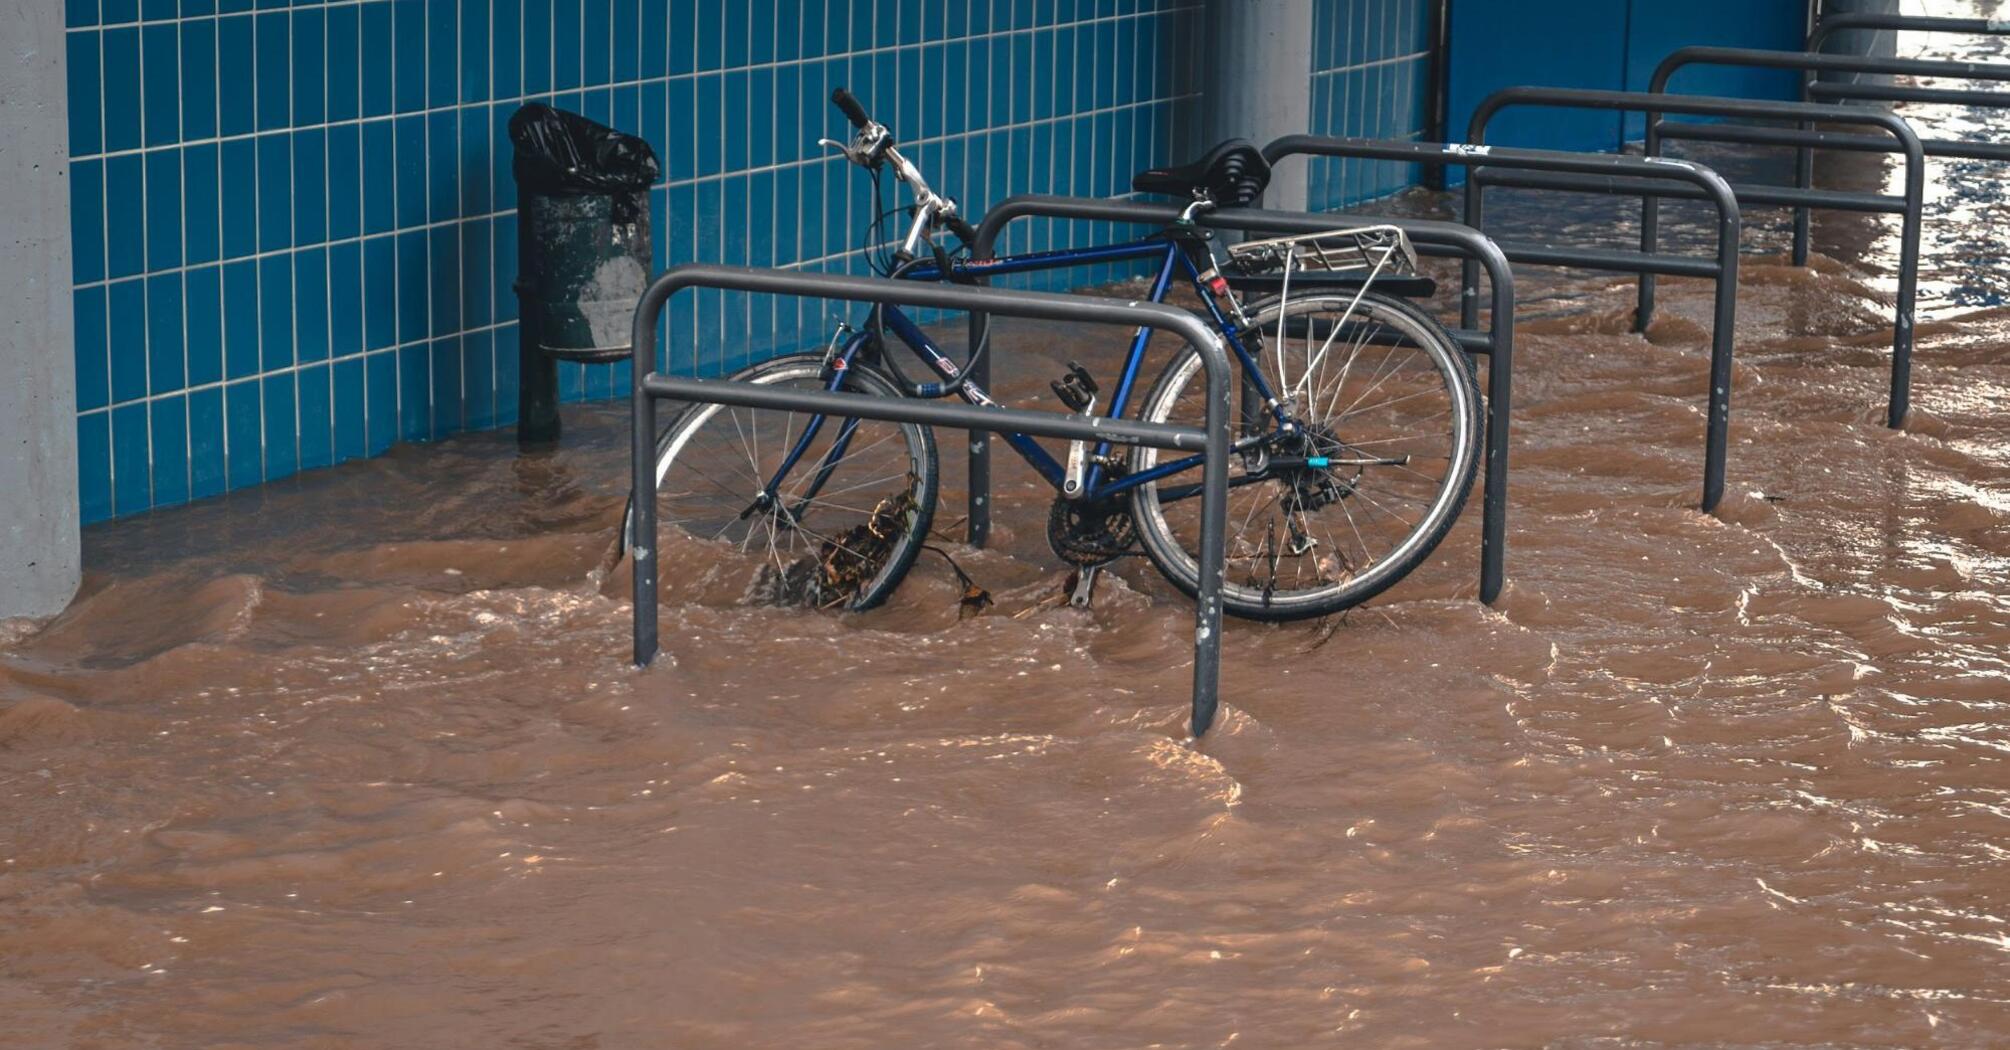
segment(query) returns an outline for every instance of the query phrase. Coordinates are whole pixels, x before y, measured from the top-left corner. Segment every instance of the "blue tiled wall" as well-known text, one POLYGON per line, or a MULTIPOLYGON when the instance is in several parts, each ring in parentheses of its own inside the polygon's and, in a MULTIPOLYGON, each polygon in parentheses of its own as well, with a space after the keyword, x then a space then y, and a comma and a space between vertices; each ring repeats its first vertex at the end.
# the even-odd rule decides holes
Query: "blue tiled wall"
MULTIPOLYGON (((1417 138, 1428 126, 1430 55, 1429 0, 1315 0, 1313 9, 1311 131, 1321 134, 1383 138, 1417 138)), ((1391 193, 1419 181, 1416 165, 1316 157, 1308 161, 1308 205, 1315 209, 1332 209, 1391 193)))
MULTIPOLYGON (((515 222, 505 122, 524 99, 545 99, 647 137, 663 157, 666 179, 654 192, 658 263, 693 260, 854 270, 870 206, 864 174, 818 154, 813 140, 843 127, 825 100, 831 86, 848 83, 901 138, 940 188, 972 207, 1025 191, 1119 194, 1133 171, 1176 154, 1197 77, 1190 59, 1197 0, 378 0, 318 3, 253 0, 67 0, 80 453, 85 521, 144 511, 382 451, 394 443, 512 422, 516 405, 515 222)), ((678 301, 666 324, 672 364, 712 370, 823 338, 826 307, 723 297, 678 301)), ((628 382, 620 369, 565 367, 567 398, 609 396, 628 382)), ((1111 231, 1061 226, 1025 228, 1013 245, 1060 245, 1111 231)))
MULTIPOLYGON (((865 175, 817 151, 815 139, 844 129, 825 98, 840 83, 854 88, 935 182, 974 212, 1015 192, 1120 195, 1134 170, 1191 154, 1200 84, 1199 0, 67 0, 80 466, 86 522, 163 507, 467 429, 512 424, 516 407, 515 197, 505 126, 523 100, 542 99, 649 138, 663 159, 665 179, 653 192, 658 266, 689 260, 862 271, 861 241, 873 208, 865 175)), ((1425 123, 1425 0, 1315 0, 1314 130, 1413 136, 1425 123)), ((836 307, 726 295, 674 300, 661 353, 677 369, 708 373, 823 340, 836 307)), ((1414 177, 1400 166, 1324 164, 1313 169, 1313 204, 1329 207, 1387 193, 1414 177)), ((1056 247, 1122 235, 1104 225, 1016 225, 1005 250, 1056 247)), ((561 366, 567 400, 611 396, 627 387, 626 368, 561 366)), ((1119 272, 1106 268, 1055 276, 1050 283, 1109 281, 1119 272)))

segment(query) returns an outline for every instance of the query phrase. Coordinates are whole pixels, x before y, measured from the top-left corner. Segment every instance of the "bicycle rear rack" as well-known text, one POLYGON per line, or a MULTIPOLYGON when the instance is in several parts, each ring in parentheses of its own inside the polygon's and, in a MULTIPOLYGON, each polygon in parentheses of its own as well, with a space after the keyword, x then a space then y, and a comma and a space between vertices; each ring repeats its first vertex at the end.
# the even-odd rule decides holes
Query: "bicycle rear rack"
MULTIPOLYGON (((1351 273, 1366 284, 1378 279, 1416 276, 1417 268, 1416 252, 1400 229, 1385 223, 1341 228, 1318 234, 1297 234, 1225 245, 1226 272, 1251 275, 1305 271, 1329 271, 1351 273)), ((1216 271, 1201 275, 1204 280, 1216 271)))
MULTIPOLYGON (((1504 582, 1508 439, 1511 405, 1514 307, 1514 282, 1509 262, 1492 240, 1464 225, 1437 221, 1224 207, 1195 217, 1197 223, 1212 228, 1271 234, 1329 233, 1337 220, 1402 228, 1420 255, 1473 259, 1488 274, 1491 296, 1486 330, 1478 330, 1473 323, 1450 333, 1469 354, 1488 354, 1486 446, 1483 479, 1481 564, 1478 594, 1489 605, 1498 598, 1504 582)), ((1179 220, 1183 209, 1179 205, 1106 198, 1024 195, 1005 199, 986 212, 977 226, 978 240, 971 246, 973 259, 991 259, 998 237, 1012 222, 1035 217, 1134 224, 1164 227, 1179 220)), ((973 435, 969 456, 969 543, 980 548, 987 542, 990 525, 990 449, 987 435, 973 435)), ((970 312, 970 347, 982 346, 989 328, 985 312, 970 312)), ((990 353, 973 365, 973 381, 988 384, 990 353)), ((1464 290, 1470 316, 1477 317, 1477 286, 1470 283, 1464 290)))
MULTIPOLYGON (((1204 453, 1198 596, 1196 600, 1191 729, 1197 738, 1211 726, 1218 706, 1226 507, 1234 377, 1225 347, 1211 327, 1193 314, 1165 305, 1112 299, 874 278, 691 264, 671 268, 652 281, 637 304, 632 331, 632 492, 655 492, 656 401, 671 400, 798 411, 964 429, 976 433, 1015 432, 1074 440, 1103 441, 1204 453), (863 393, 791 390, 728 380, 676 377, 657 372, 654 350, 661 309, 673 294, 688 288, 708 288, 762 294, 986 312, 1035 319, 1147 327, 1172 332, 1195 346, 1204 367, 1207 397, 1204 428, 963 403, 882 397, 863 393)), ((658 651, 658 572, 656 558, 656 508, 654 498, 637 498, 635 508, 633 636, 635 665, 648 667, 658 651)))
MULTIPOLYGON (((1586 268, 1648 275, 1657 273, 1709 278, 1714 286, 1710 389, 1702 509, 1709 512, 1719 504, 1724 486, 1741 220, 1736 196, 1722 177, 1703 165, 1677 160, 1650 161, 1639 157, 1459 144, 1440 144, 1294 134, 1265 145, 1263 153, 1273 164, 1287 156, 1307 155, 1400 161, 1435 167, 1455 165, 1470 168, 1466 224, 1485 233, 1479 190, 1491 185, 1641 197, 1670 196, 1711 201, 1718 215, 1715 258, 1593 248, 1568 248, 1502 242, 1500 248, 1510 262, 1586 268), (1519 175, 1512 172, 1544 172, 1548 175, 1519 175)), ((1469 328, 1477 323, 1477 303, 1470 293, 1462 301, 1462 325, 1469 328)), ((1464 262, 1466 288, 1477 286, 1476 262, 1464 262)))

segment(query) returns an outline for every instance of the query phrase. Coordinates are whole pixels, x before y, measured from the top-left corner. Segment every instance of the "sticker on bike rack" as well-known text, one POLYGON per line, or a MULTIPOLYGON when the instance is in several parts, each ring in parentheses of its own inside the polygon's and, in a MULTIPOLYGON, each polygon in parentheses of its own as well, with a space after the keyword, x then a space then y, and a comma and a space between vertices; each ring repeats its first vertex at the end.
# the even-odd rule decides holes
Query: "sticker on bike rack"
POLYGON ((1482 144, 1450 143, 1444 145, 1443 152, 1451 155, 1470 156, 1485 156, 1491 152, 1491 146, 1482 144))
POLYGON ((1993 33, 2010 32, 2010 20, 1994 19, 1990 19, 1985 22, 1986 31, 1993 33))

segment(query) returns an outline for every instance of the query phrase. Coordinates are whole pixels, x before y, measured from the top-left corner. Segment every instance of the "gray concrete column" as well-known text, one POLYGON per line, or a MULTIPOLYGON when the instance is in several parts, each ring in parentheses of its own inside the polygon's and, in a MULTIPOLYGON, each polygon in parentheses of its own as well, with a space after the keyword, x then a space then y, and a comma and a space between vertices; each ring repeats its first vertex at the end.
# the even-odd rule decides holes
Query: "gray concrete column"
MULTIPOLYGON (((1890 30, 1866 30, 1856 29, 1839 32, 1824 49, 1830 53, 1890 58, 1896 56, 1897 32, 1890 30)), ((1821 7, 1824 14, 1859 13, 1899 14, 1900 0, 1828 0, 1821 7)), ((1820 79, 1847 82, 1866 82, 1890 84, 1893 78, 1887 74, 1823 72, 1820 79)))
POLYGON ((65 608, 80 581, 79 506, 73 328, 64 5, 54 0, 0 0, 0 121, 0 617, 49 616, 65 608))
MULTIPOLYGON (((1287 134, 1311 131, 1311 85, 1313 0, 1207 0, 1204 23, 1203 127, 1209 144, 1233 137, 1250 139, 1259 146, 1287 134)), ((1270 207, 1301 211, 1307 203, 1307 159, 1298 156, 1280 163, 1266 201, 1270 207)))

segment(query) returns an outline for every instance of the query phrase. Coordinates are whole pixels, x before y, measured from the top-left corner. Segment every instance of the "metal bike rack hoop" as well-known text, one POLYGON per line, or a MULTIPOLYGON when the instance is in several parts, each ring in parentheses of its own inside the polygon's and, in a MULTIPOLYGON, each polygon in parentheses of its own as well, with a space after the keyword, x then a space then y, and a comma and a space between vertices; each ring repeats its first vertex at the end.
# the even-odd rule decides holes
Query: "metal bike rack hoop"
MULTIPOLYGON (((1488 355, 1487 433, 1483 488, 1481 561, 1479 592, 1482 602, 1493 604, 1504 585, 1507 472, 1513 364, 1514 281, 1509 261, 1493 240, 1462 224, 1430 220, 1224 207, 1199 216, 1197 222, 1212 228, 1282 235, 1323 232, 1347 223, 1394 225, 1404 230, 1421 255, 1477 260, 1488 276, 1491 296, 1487 331, 1457 329, 1451 334, 1468 353, 1488 355)), ((991 258, 998 237, 1012 222, 1033 217, 1165 226, 1177 221, 1183 209, 1173 204, 1106 198, 1024 195, 1005 199, 983 215, 971 253, 976 261, 991 258)), ((989 532, 990 442, 975 434, 970 449, 969 539, 973 545, 983 547, 989 532)), ((970 312, 970 347, 982 346, 988 332, 988 317, 979 311, 970 312)), ((980 383, 989 382, 989 354, 978 357, 973 376, 980 383)), ((1477 300, 1477 287, 1464 290, 1469 300, 1477 300)))
POLYGON ((1806 44, 1808 52, 1821 52, 1834 32, 1852 29, 1876 29, 1902 31, 1937 32, 1976 35, 2010 35, 2010 21, 1989 19, 1911 15, 1877 12, 1839 12, 1821 17, 1810 33, 1806 44))
MULTIPOLYGON (((1805 53, 1718 47, 1685 47, 1671 53, 1657 67, 1650 82, 1650 91, 1663 92, 1676 71, 1690 66, 1721 66, 1793 70, 1802 73, 1801 88, 1804 99, 1924 102, 2001 109, 2010 107, 2010 92, 1959 90, 1876 84, 1821 82, 1806 74, 1828 71, 1940 76, 2010 82, 2010 64, 1815 53, 1816 43, 1805 53)), ((1926 156, 2002 162, 2010 161, 2010 144, 1956 139, 1921 138, 1921 146, 1926 156)), ((1792 261, 1805 266, 1809 248, 1809 206, 1799 203, 1794 209, 1792 261)), ((1812 148, 1796 146, 1796 187, 1805 190, 1813 188, 1812 148)), ((1904 21, 1906 16, 1877 18, 1904 21)), ((1798 127, 1808 131, 1811 125, 1804 121, 1798 127)))
MULTIPOLYGON (((1973 61, 1845 55, 1712 46, 1688 46, 1670 53, 1657 67, 1650 81, 1650 92, 1665 92, 1667 83, 1678 69, 1691 66, 1761 68, 1796 71, 1801 73, 1840 72, 1933 76, 2002 82, 2010 80, 2010 64, 1973 61)), ((2002 107, 2010 104, 2010 93, 1986 91, 1922 88, 1875 84, 1803 84, 1812 98, 1927 102, 2002 107)), ((1971 145, 1960 140, 1927 140, 1928 155, 1965 157, 1956 147, 1971 145)), ((1986 150, 1983 159, 1999 159, 1986 150)))
POLYGON ((634 494, 633 611, 634 662, 645 668, 658 652, 658 584, 655 491, 656 400, 673 400, 789 410, 990 432, 1000 431, 1204 452, 1191 726, 1197 738, 1211 726, 1218 704, 1223 580, 1233 378, 1227 352, 1210 327, 1194 315, 1165 305, 1111 299, 850 276, 692 264, 666 270, 649 285, 638 302, 632 326, 632 481, 634 494), (673 294, 691 287, 871 303, 968 310, 1039 319, 1149 327, 1173 331, 1195 346, 1204 367, 1207 396, 1204 429, 957 402, 882 397, 863 393, 782 390, 729 380, 676 377, 656 373, 654 349, 661 308, 673 294))
MULTIPOLYGON (((1482 187, 1490 185, 1652 198, 1666 196, 1709 200, 1718 214, 1717 251, 1714 259, 1590 248, 1560 248, 1504 243, 1499 246, 1510 261, 1635 273, 1698 276, 1713 280, 1715 309, 1711 340, 1711 378, 1702 505, 1704 511, 1713 511, 1723 496, 1727 452, 1728 392, 1734 334, 1740 219, 1739 202, 1725 179, 1707 167, 1687 161, 1475 145, 1294 135, 1279 139, 1263 149, 1269 161, 1295 154, 1403 161, 1425 165, 1461 165, 1469 168, 1465 223, 1484 233, 1482 187)), ((1462 323, 1469 328, 1476 322, 1476 300, 1470 295, 1464 298, 1462 323)), ((1477 287, 1477 264, 1469 259, 1462 266, 1464 287, 1477 287)))
MULTIPOLYGON (((1897 214, 1901 217, 1900 271, 1895 310, 1891 388, 1887 422, 1894 428, 1902 426, 1908 407, 1924 176, 1924 151, 1919 137, 1905 120, 1889 113, 1848 106, 1659 93, 1560 88, 1510 87, 1488 96, 1475 109, 1469 127, 1469 142, 1483 142, 1488 122, 1501 110, 1517 105, 1645 113, 1647 120, 1645 154, 1657 157, 1664 137, 1768 145, 1860 149, 1904 154, 1905 182, 1902 195, 1844 194, 1778 186, 1756 187, 1732 185, 1742 205, 1759 201, 1897 214), (1888 135, 1889 139, 1760 125, 1697 124, 1666 121, 1664 114, 1872 126, 1888 135)), ((1651 196, 1644 201, 1641 240, 1642 252, 1653 252, 1658 239, 1658 199, 1651 196)), ((1637 321, 1645 325, 1654 307, 1654 275, 1640 275, 1637 321)))

